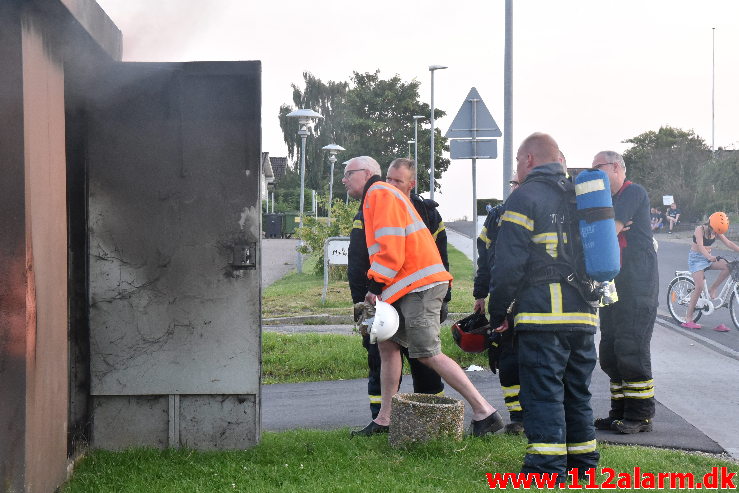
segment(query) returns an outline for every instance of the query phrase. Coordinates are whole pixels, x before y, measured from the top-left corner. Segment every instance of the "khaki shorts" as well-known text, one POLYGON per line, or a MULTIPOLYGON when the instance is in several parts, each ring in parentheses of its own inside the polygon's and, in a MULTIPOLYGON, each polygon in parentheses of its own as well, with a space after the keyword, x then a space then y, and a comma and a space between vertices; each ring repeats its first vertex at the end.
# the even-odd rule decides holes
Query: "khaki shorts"
POLYGON ((427 290, 409 293, 393 304, 400 314, 400 325, 398 330, 391 340, 404 347, 408 348, 409 356, 413 358, 431 357, 441 353, 440 328, 440 313, 442 302, 448 290, 448 283, 443 283, 427 290))

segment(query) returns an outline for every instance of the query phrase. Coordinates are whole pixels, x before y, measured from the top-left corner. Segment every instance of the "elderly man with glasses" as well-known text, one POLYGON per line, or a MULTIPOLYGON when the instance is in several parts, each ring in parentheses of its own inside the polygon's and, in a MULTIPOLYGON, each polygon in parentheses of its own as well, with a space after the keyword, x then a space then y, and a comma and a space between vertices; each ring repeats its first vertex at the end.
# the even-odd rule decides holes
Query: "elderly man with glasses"
POLYGON ((407 348, 409 356, 417 359, 437 373, 466 399, 472 408, 472 434, 478 436, 493 433, 503 427, 502 419, 497 411, 477 390, 457 363, 442 352, 439 335, 441 306, 452 277, 445 268, 431 233, 424 223, 408 197, 398 189, 380 179, 380 165, 369 156, 361 156, 349 160, 342 180, 350 197, 361 200, 355 223, 361 221, 364 242, 355 228, 352 232, 349 250, 349 271, 350 281, 360 275, 367 277, 368 292, 364 295, 364 300, 374 305, 377 299, 393 304, 402 316, 398 332, 389 340, 378 342, 381 364, 381 405, 378 414, 366 427, 354 434, 364 436, 389 432, 392 396, 398 392, 402 366, 401 348, 407 348))
POLYGON ((652 419, 655 413, 654 384, 652 376, 650 344, 657 311, 658 279, 657 261, 651 226, 649 197, 644 187, 626 180, 626 166, 622 155, 612 151, 601 151, 594 157, 592 168, 604 171, 609 179, 621 255, 621 269, 615 280, 619 301, 600 309, 600 323, 601 337, 599 349, 600 366, 610 378, 611 408, 608 417, 595 419, 595 428, 603 430, 611 430, 627 434, 652 431, 652 419))

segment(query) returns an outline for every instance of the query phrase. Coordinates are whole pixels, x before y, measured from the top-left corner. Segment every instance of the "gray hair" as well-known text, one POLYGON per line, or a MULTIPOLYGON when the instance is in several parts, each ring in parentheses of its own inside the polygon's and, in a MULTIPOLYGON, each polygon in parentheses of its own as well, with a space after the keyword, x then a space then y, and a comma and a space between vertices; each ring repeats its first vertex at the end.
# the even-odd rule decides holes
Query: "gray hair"
POLYGON ((617 163, 621 168, 625 169, 626 167, 625 162, 622 155, 614 151, 601 151, 599 154, 604 156, 607 162, 617 163))
POLYGON ((413 175, 416 169, 416 164, 414 160, 406 158, 396 158, 390 163, 389 168, 397 168, 404 167, 410 170, 413 175))
POLYGON ((376 176, 382 176, 381 168, 379 164, 376 160, 369 156, 359 156, 353 158, 347 162, 347 164, 355 161, 359 163, 361 167, 366 169, 371 172, 371 175, 376 176))

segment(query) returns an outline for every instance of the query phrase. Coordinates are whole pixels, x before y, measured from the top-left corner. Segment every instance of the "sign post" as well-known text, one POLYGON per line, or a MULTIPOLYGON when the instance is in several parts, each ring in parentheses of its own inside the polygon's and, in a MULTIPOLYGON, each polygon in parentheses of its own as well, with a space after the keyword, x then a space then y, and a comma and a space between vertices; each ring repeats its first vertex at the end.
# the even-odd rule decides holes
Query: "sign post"
POLYGON ((329 271, 329 265, 348 265, 348 257, 349 237, 330 237, 326 239, 324 246, 324 282, 322 296, 322 304, 325 304, 327 294, 327 290, 329 271))
POLYGON ((474 234, 472 240, 473 244, 472 251, 473 268, 475 267, 477 258, 477 248, 476 241, 478 232, 477 219, 476 166, 476 159, 497 159, 497 142, 494 137, 503 136, 499 128, 476 89, 472 87, 445 136, 451 140, 451 159, 472 159, 472 217, 474 234))

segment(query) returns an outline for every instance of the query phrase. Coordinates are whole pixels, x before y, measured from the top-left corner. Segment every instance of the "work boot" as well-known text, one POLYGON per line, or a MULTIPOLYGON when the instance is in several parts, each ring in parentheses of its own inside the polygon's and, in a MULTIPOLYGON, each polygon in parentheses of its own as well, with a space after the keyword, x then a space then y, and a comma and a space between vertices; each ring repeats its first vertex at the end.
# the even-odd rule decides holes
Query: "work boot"
POLYGON ((372 420, 366 427, 360 430, 354 431, 351 432, 350 437, 352 438, 356 436, 370 436, 374 434, 387 433, 389 432, 389 426, 385 425, 381 425, 372 420))
POLYGON ((520 435, 524 434, 524 427, 522 422, 518 421, 513 421, 506 425, 504 429, 504 433, 510 435, 520 435))
POLYGON ((609 417, 595 419, 594 423, 594 427, 599 430, 612 430, 612 426, 614 422, 618 420, 618 418, 614 418, 609 416, 609 417))
POLYGON ((504 427, 504 423, 502 418, 498 412, 495 411, 484 419, 478 421, 472 420, 472 435, 476 437, 481 437, 489 433, 491 434, 498 431, 504 427))
POLYGON ((623 419, 614 421, 612 425, 612 430, 625 434, 633 434, 641 432, 651 432, 653 429, 652 419, 636 420, 631 420, 623 419))

